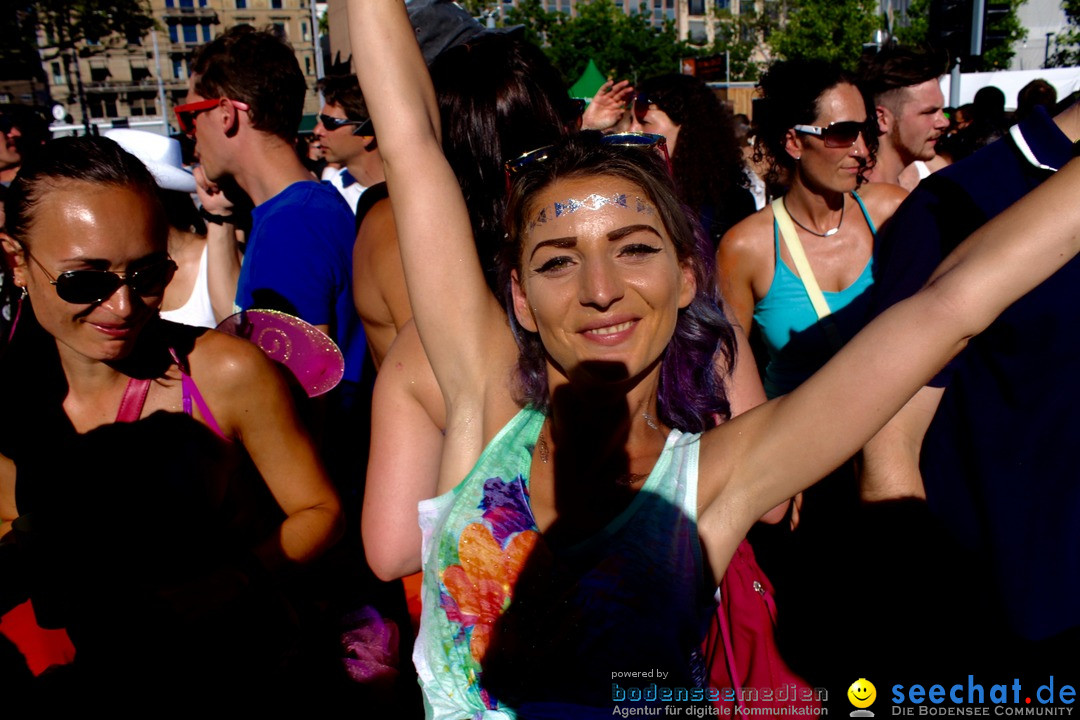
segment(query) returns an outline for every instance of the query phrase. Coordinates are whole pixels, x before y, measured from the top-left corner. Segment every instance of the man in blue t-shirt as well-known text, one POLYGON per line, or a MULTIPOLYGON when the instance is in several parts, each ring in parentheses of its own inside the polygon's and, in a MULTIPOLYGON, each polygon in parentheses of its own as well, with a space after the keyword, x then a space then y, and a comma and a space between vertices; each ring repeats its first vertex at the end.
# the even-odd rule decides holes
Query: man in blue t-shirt
MULTIPOLYGON (((236 302, 241 309, 270 308, 295 314, 332 336, 347 359, 342 397, 347 403, 360 377, 365 350, 362 326, 353 308, 351 275, 354 222, 350 208, 333 187, 314 181, 293 150, 308 87, 291 47, 276 35, 241 25, 235 27, 199 49, 192 61, 187 104, 176 109, 186 132, 195 140, 197 153, 208 180, 213 183, 231 178, 253 201, 252 226, 239 279, 236 302)), ((228 221, 211 215, 208 221, 228 221)))
MULTIPOLYGON (((863 497, 872 500, 925 495, 930 509, 977 566, 986 568, 990 614, 981 632, 986 653, 979 659, 1033 671, 1032 662, 1063 675, 1080 639, 1080 469, 1073 448, 1080 431, 1080 333, 1080 306, 1075 293, 1080 284, 1080 261, 1074 260, 1007 310, 918 395, 866 446, 863 497)), ((1078 101, 1051 118, 1041 109, 1010 131, 1008 136, 922 182, 899 209, 875 245, 878 268, 873 303, 879 311, 920 289, 941 260, 964 238, 1042 182, 1071 158, 1080 135, 1080 105, 1078 101)), ((986 599, 955 581, 932 591, 935 602, 967 608, 986 599)))

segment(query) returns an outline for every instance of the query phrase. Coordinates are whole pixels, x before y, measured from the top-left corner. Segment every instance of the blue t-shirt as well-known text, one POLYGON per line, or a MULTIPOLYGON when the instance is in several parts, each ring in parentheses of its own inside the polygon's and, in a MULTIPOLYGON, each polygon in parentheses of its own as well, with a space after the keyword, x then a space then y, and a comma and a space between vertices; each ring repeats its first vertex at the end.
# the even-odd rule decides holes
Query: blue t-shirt
POLYGON ((349 206, 331 185, 303 180, 291 185, 253 210, 253 224, 239 279, 236 302, 241 309, 268 308, 289 312, 315 325, 328 324, 330 334, 344 354, 346 365, 344 379, 355 383, 359 381, 366 348, 362 325, 354 307, 352 291, 352 252, 355 239, 354 218, 349 206))
MULTIPOLYGON (((947 388, 922 445, 921 466, 929 506, 964 545, 979 552, 990 563, 1012 630, 1034 641, 1080 626, 1080 472, 1073 447, 1080 434, 1080 372, 1080 306, 1075 293, 1080 284, 1080 259, 1074 259, 1041 285, 1012 305, 930 384, 947 388)), ((1026 151, 1009 136, 924 180, 906 200, 877 239, 873 306, 879 311, 917 291, 949 251, 974 230, 1040 184, 1053 172, 1038 165, 1060 168, 1074 154, 1070 141, 1041 109, 1018 126, 1026 151)))

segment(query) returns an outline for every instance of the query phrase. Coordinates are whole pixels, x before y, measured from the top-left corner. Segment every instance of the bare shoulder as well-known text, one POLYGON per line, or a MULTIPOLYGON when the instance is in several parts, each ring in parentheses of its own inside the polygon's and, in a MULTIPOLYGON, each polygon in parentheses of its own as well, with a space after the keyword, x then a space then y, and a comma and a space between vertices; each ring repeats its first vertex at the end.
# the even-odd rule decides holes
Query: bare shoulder
POLYGON ((241 415, 259 407, 270 407, 288 392, 282 372, 264 352, 252 342, 210 329, 197 339, 188 359, 190 374, 227 435, 241 420, 241 415))
POLYGON ((858 191, 860 197, 863 201, 876 225, 880 225, 892 216, 908 195, 908 191, 898 185, 887 183, 869 183, 862 186, 858 191))
POLYGON ((385 253, 388 249, 392 249, 397 253, 398 241, 393 215, 391 200, 387 197, 379 200, 369 209, 362 222, 358 231, 355 253, 372 257, 385 253))
POLYGON ((766 207, 742 220, 725 233, 720 242, 718 256, 729 253, 744 258, 751 258, 767 255, 771 257, 773 250, 772 240, 773 224, 773 215, 770 208, 766 207))

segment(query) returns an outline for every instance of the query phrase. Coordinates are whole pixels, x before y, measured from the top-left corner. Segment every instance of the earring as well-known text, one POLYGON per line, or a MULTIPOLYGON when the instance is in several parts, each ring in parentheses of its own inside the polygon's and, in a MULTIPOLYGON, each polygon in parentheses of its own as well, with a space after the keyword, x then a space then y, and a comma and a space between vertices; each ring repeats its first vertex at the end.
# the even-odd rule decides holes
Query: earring
POLYGON ((19 299, 21 301, 28 297, 28 291, 27 287, 25 285, 21 286, 21 293, 19 299))
POLYGON ((801 161, 801 156, 797 156, 794 158, 797 162, 800 161, 801 161))

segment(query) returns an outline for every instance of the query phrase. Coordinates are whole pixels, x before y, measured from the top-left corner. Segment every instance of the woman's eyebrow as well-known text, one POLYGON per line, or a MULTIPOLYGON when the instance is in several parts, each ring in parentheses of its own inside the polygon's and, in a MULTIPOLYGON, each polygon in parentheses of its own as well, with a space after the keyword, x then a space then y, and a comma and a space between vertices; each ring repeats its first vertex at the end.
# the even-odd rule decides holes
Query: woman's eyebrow
POLYGON ((530 261, 534 257, 537 251, 542 248, 548 246, 558 248, 571 248, 576 246, 578 240, 574 235, 561 238, 556 238, 540 241, 532 250, 530 254, 530 261))
POLYGON ((609 241, 615 241, 633 233, 641 231, 645 231, 650 232, 660 238, 662 237, 657 229, 651 225, 645 224, 634 224, 611 231, 607 235, 609 241))

